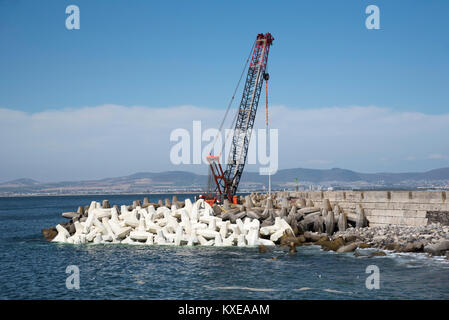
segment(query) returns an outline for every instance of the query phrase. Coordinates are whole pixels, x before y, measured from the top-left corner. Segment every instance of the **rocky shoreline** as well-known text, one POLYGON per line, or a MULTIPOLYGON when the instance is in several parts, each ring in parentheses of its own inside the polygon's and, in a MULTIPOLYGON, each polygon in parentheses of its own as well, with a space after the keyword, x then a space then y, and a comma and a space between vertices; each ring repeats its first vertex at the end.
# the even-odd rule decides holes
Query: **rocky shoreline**
POLYGON ((210 206, 202 199, 192 203, 188 198, 185 202, 178 201, 176 196, 152 204, 147 197, 142 203, 137 199, 132 205, 110 206, 106 199, 102 204, 94 202, 87 206, 80 206, 76 212, 66 212, 61 215, 69 221, 41 231, 45 238, 51 241, 73 243, 112 243, 174 245, 237 246, 259 246, 259 251, 266 251, 265 246, 280 245, 290 247, 290 253, 296 252, 296 246, 319 244, 323 250, 331 250, 337 252, 353 252, 357 256, 378 256, 385 255, 384 249, 396 252, 424 252, 431 256, 446 256, 449 260, 449 227, 436 223, 421 227, 410 227, 390 225, 379 227, 369 227, 363 208, 359 205, 354 212, 343 212, 337 204, 332 208, 328 199, 324 199, 320 208, 309 199, 288 199, 279 193, 269 196, 265 194, 253 194, 240 198, 241 204, 232 204, 226 201, 221 205, 210 206), (367 253, 360 249, 373 248, 367 253))

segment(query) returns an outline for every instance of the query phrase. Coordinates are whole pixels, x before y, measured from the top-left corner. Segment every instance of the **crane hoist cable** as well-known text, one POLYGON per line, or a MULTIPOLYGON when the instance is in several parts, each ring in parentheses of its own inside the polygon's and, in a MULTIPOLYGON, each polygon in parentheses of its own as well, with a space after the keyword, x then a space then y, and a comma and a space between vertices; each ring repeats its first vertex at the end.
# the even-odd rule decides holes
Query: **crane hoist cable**
MULTIPOLYGON (((269 150, 269 131, 268 112, 268 86, 269 74, 266 70, 266 73, 264 74, 266 93, 266 138, 267 150, 269 150)), ((270 199, 271 197, 271 172, 268 172, 268 192, 270 199)))
POLYGON ((267 131, 268 129, 268 86, 269 74, 267 71, 264 75, 265 82, 266 94, 266 121, 267 131))
MULTIPOLYGON (((213 149, 217 140, 219 134, 221 134, 223 127, 231 107, 238 89, 239 87, 244 74, 247 68, 247 66, 251 58, 252 54, 255 45, 255 41, 252 46, 249 54, 238 81, 230 101, 227 107, 225 114, 223 118, 216 136, 215 137, 212 146, 211 150, 213 149)), ((237 112, 235 116, 231 125, 232 128, 237 118, 238 112, 237 112)), ((224 147, 225 144, 222 142, 223 147, 222 148, 221 153, 223 153, 224 147)), ((229 132, 228 135, 225 139, 224 141, 226 141, 229 135, 229 132)))

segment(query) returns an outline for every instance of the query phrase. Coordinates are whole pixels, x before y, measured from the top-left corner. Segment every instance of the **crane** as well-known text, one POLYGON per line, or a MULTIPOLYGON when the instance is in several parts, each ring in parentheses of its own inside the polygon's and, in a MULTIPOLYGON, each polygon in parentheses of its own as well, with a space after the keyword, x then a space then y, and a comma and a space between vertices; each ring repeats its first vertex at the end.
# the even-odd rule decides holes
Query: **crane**
POLYGON ((250 140, 264 79, 266 82, 270 78, 266 71, 268 58, 270 47, 274 39, 270 33, 259 33, 255 41, 253 49, 240 105, 236 116, 236 120, 226 169, 224 172, 219 161, 220 156, 215 156, 211 155, 206 158, 209 164, 209 192, 213 186, 215 195, 210 195, 205 199, 210 203, 227 199, 235 203, 237 202, 236 192, 242 175, 246 160, 250 140))

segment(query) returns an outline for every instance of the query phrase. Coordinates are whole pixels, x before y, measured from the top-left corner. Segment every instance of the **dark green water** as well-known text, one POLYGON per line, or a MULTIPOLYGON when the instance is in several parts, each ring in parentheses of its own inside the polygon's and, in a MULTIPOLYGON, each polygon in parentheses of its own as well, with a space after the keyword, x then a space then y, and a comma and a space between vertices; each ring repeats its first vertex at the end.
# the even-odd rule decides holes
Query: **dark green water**
MULTIPOLYGON (((350 254, 339 254, 321 251, 318 246, 298 247, 298 253, 292 256, 282 248, 277 248, 261 255, 256 248, 204 248, 113 245, 75 245, 50 243, 42 238, 40 229, 55 225, 63 220, 59 215, 65 211, 75 211, 79 205, 90 204, 91 200, 101 201, 108 198, 111 204, 131 204, 132 200, 141 199, 142 195, 125 195, 121 196, 83 196, 0 198, 0 299, 254 299, 449 299, 449 261, 441 259, 430 259, 420 255, 390 255, 386 257, 357 258, 350 254), (65 271, 68 265, 77 265, 80 271, 80 290, 68 290, 65 283, 68 276, 65 271), (370 275, 365 272, 368 265, 376 265, 380 271, 380 289, 368 290, 365 285, 366 278, 370 275)), ((151 202, 164 199, 166 195, 150 195, 151 202)), ((185 196, 179 195, 179 200, 183 200, 185 196)))

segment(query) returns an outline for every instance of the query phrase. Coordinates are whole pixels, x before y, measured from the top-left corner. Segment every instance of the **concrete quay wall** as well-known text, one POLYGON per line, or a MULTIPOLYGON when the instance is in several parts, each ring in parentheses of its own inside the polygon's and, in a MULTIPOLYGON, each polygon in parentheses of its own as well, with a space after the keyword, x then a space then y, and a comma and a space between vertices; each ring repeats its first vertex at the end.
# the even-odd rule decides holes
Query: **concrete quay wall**
POLYGON ((324 199, 329 199, 333 208, 337 203, 345 213, 355 213, 356 205, 360 204, 364 210, 370 226, 378 226, 390 224, 394 225, 415 226, 424 226, 433 222, 440 222, 447 225, 449 217, 449 191, 311 191, 309 192, 281 192, 281 196, 287 196, 299 199, 311 199, 315 206, 321 206, 324 199))

